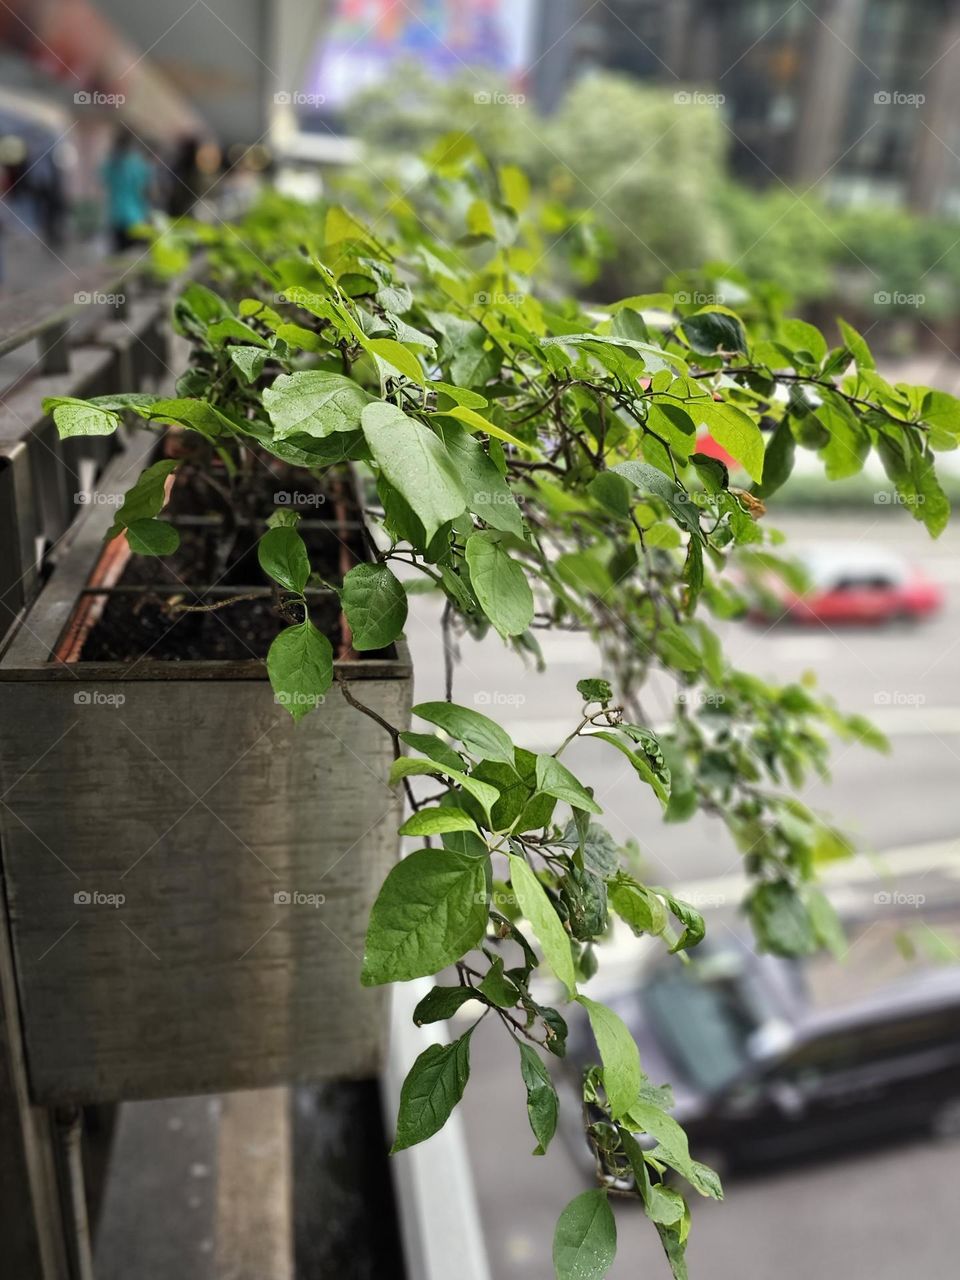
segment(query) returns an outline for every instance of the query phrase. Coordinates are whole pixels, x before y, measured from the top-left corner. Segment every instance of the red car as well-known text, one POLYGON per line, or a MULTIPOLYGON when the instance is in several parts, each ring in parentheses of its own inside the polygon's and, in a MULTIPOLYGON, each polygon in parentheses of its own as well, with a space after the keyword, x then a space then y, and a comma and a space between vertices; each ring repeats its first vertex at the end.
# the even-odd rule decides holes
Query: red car
POLYGON ((781 602, 786 620, 811 624, 876 624, 905 619, 921 619, 935 614, 943 605, 944 590, 899 556, 883 549, 839 544, 800 553, 811 583, 808 593, 800 594, 781 588, 781 602))

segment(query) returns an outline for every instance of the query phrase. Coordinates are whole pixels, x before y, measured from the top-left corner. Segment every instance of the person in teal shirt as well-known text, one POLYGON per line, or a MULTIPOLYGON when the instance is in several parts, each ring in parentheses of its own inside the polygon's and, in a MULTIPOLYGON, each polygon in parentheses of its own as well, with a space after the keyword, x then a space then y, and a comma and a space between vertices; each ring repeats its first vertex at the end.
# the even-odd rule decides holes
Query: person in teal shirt
POLYGON ((119 252, 127 249, 137 243, 131 232, 134 227, 148 221, 150 214, 150 190, 152 178, 151 167, 135 145, 133 137, 126 129, 118 134, 111 153, 102 167, 101 176, 107 197, 107 216, 114 249, 119 252))

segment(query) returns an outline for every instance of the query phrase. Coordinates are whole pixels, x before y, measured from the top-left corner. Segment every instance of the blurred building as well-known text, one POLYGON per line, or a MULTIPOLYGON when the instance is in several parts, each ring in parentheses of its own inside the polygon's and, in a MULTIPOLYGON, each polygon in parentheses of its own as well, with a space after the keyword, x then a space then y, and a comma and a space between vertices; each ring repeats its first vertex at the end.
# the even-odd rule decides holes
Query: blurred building
POLYGON ((535 70, 536 93, 542 106, 553 107, 571 80, 589 67, 616 70, 659 84, 723 95, 722 114, 731 134, 732 165, 740 177, 761 183, 780 179, 802 187, 824 181, 840 199, 903 202, 923 211, 960 211, 960 3, 956 0, 610 0, 593 6, 589 0, 552 0, 540 7, 539 45, 543 52, 535 70))

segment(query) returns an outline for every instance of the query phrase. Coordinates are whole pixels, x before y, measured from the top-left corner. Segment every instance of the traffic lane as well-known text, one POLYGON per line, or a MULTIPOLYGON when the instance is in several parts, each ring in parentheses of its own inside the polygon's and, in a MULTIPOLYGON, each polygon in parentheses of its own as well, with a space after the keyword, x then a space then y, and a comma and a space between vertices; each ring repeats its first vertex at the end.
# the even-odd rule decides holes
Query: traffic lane
MULTIPOLYGON (((834 1161, 772 1170, 750 1177, 728 1178, 724 1203, 706 1202, 691 1192, 693 1220, 688 1256, 692 1280, 808 1280, 815 1276, 900 1280, 912 1274, 949 1275, 955 1270, 955 1252, 945 1223, 951 1223, 956 1204, 955 1179, 959 1147, 925 1140, 865 1152, 839 1153, 834 1161)), ((545 1157, 531 1157, 534 1141, 528 1127, 517 1052, 501 1027, 484 1025, 472 1036, 470 1077, 462 1107, 493 1280, 552 1280, 551 1249, 556 1217, 566 1201, 591 1185, 558 1134, 545 1157)), ((619 1245, 611 1280, 670 1277, 654 1228, 634 1202, 615 1199, 619 1245)))

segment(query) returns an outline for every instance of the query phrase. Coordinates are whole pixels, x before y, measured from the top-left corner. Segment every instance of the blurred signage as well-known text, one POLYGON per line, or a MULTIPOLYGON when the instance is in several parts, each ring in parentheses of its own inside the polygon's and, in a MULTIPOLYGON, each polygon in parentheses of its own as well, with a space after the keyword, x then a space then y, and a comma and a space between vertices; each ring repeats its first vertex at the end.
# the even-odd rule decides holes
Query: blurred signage
POLYGON ((305 97, 334 110, 344 104, 354 93, 380 82, 397 63, 416 62, 433 77, 446 80, 474 69, 489 70, 509 82, 521 81, 532 60, 534 0, 405 0, 337 0, 333 19, 309 74, 305 97))

